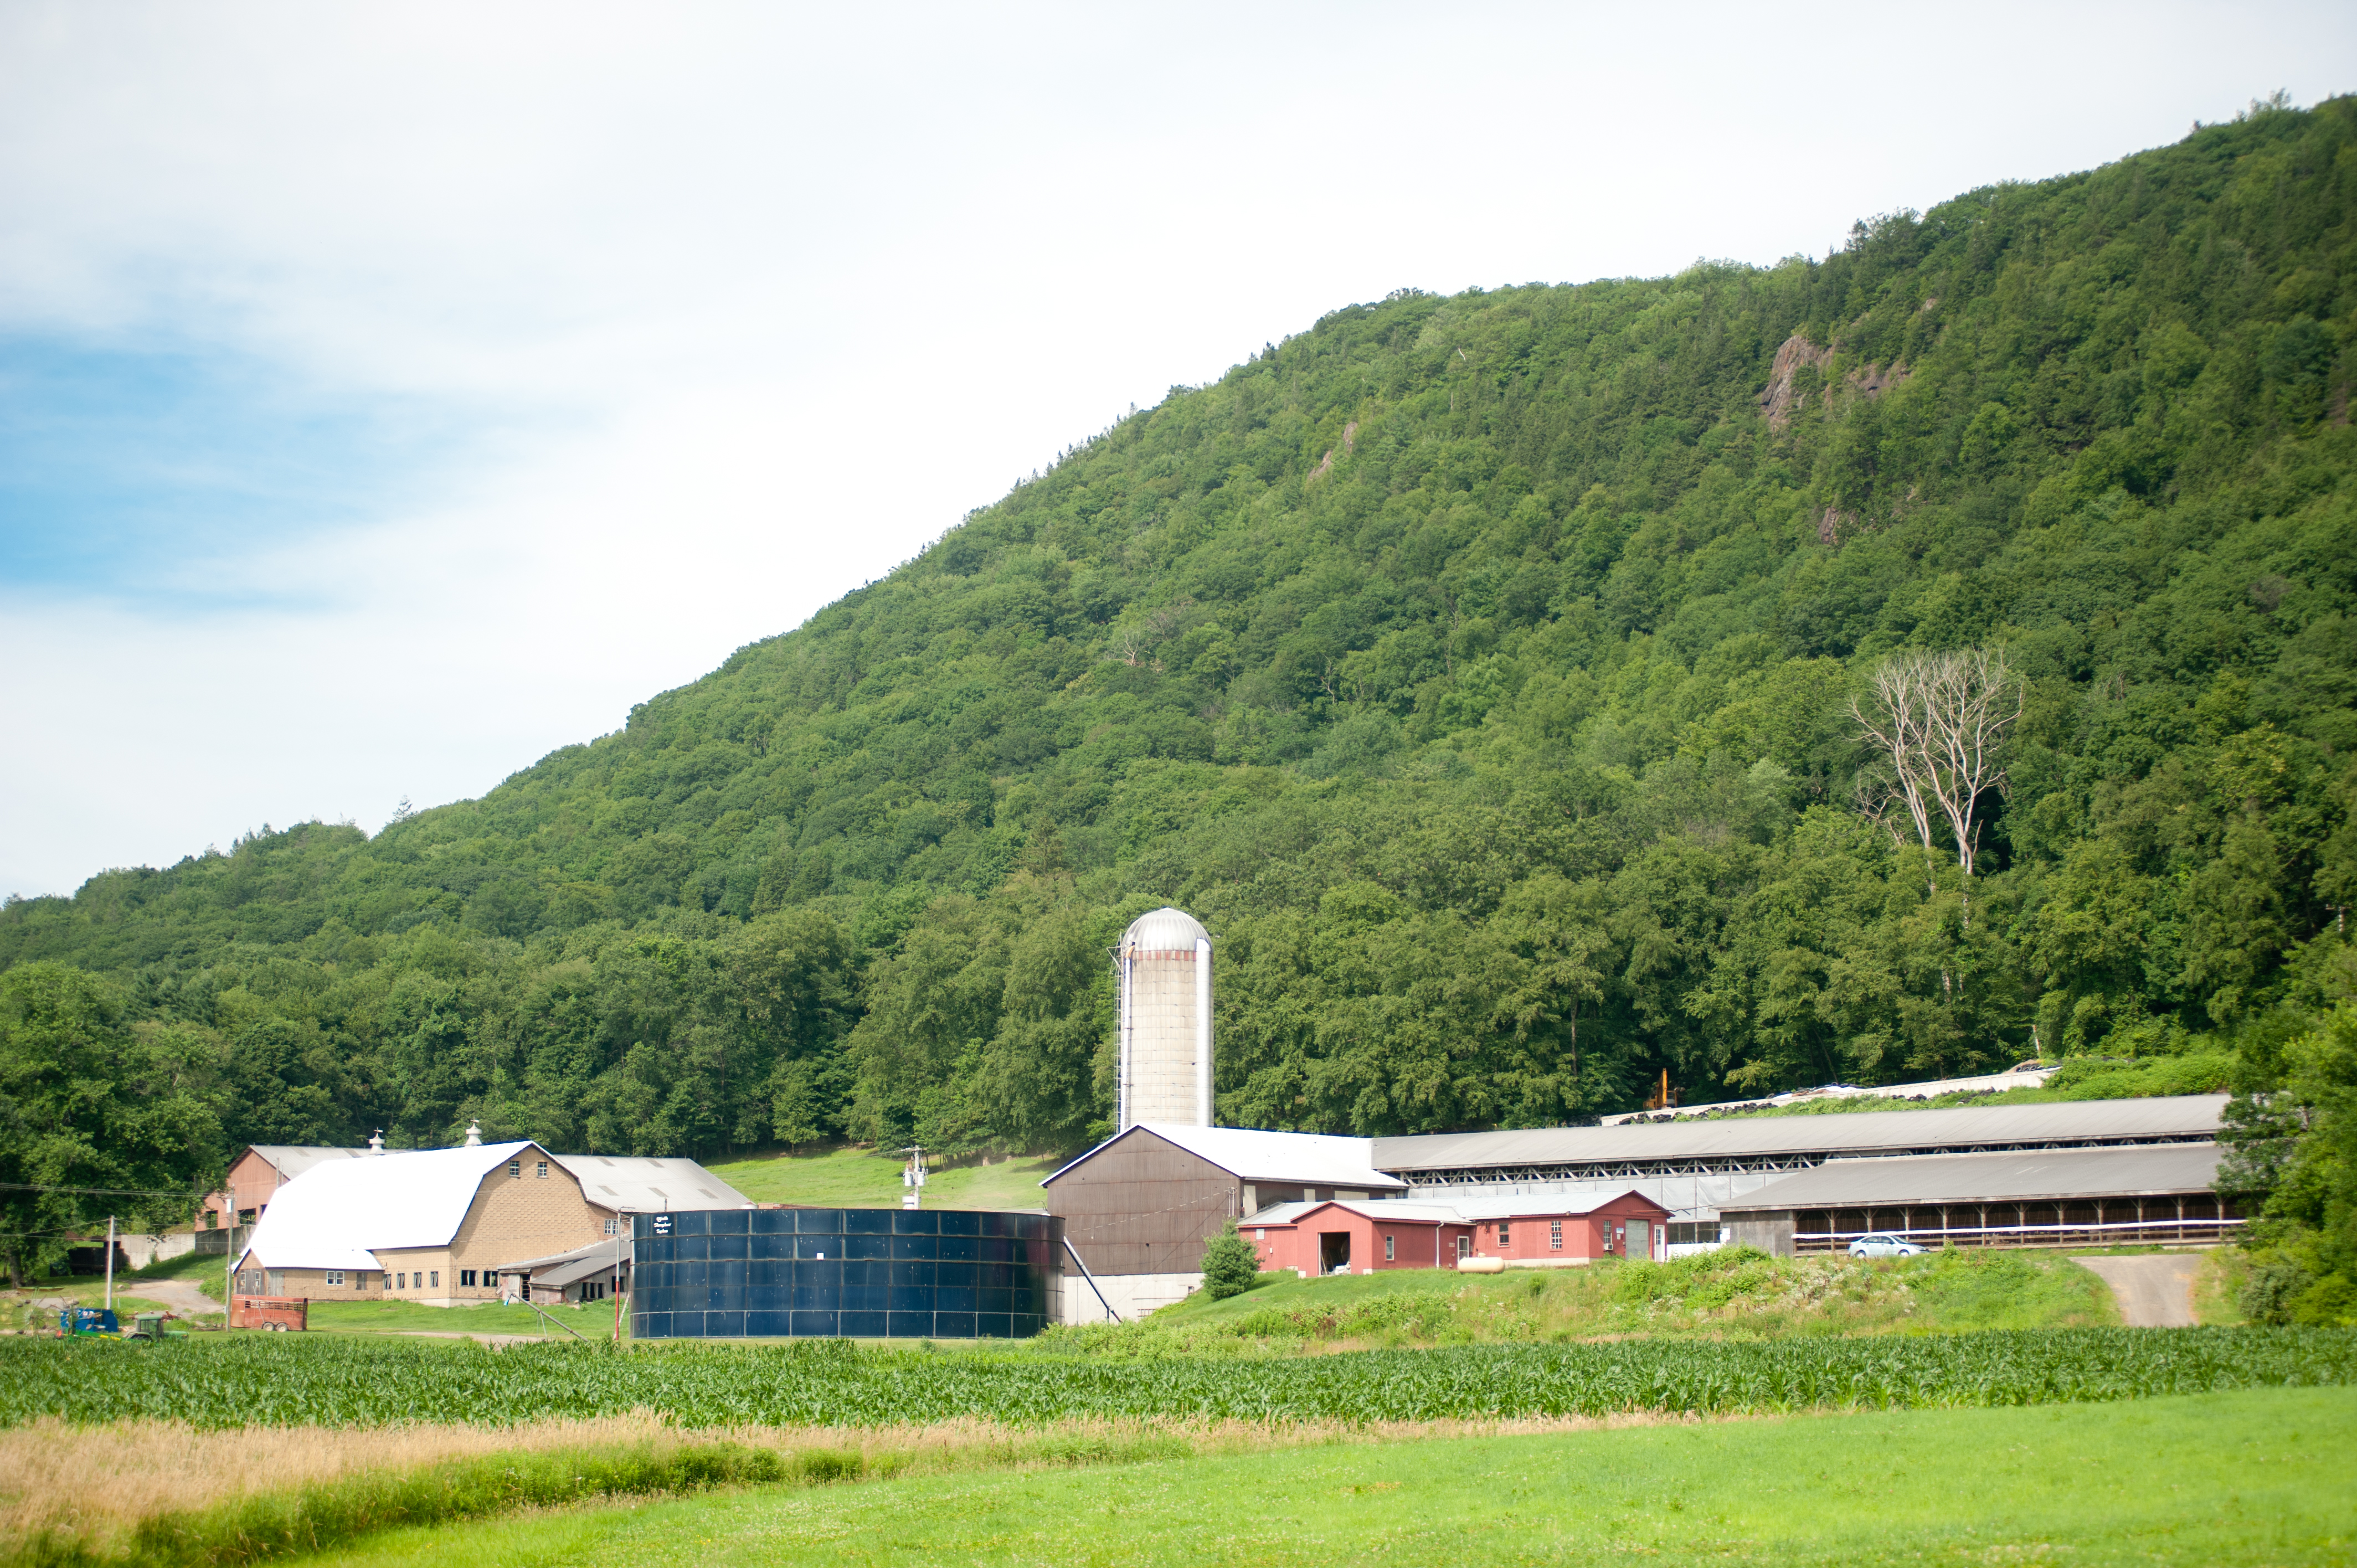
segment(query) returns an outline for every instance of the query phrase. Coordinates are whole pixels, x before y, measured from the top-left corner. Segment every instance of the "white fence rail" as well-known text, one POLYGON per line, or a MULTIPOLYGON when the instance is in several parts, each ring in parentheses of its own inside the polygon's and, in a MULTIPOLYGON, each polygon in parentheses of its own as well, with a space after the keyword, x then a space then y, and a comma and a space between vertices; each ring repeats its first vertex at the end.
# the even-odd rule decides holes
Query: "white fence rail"
POLYGON ((2175 1243, 2209 1246, 2228 1240, 2247 1222, 2242 1218, 2157 1219, 2100 1223, 1962 1227, 1894 1228, 1823 1232, 1794 1232, 1795 1252, 1844 1251, 1850 1242, 1867 1235, 1898 1236, 1928 1247, 1954 1246, 2063 1247, 2099 1245, 2175 1243))

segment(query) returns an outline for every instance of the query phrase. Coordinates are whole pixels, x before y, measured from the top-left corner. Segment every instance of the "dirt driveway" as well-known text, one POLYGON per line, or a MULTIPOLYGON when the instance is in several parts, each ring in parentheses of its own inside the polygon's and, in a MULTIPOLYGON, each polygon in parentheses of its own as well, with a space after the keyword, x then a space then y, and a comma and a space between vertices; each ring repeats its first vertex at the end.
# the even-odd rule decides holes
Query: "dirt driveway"
POLYGON ((220 1303, 208 1296, 194 1283, 186 1280, 152 1280, 125 1283, 118 1280, 117 1295, 135 1294, 144 1299, 158 1302, 169 1310, 184 1316, 219 1316, 223 1309, 220 1303))
POLYGON ((2201 1258, 2199 1253, 2164 1253, 2158 1254, 2076 1257, 2072 1260, 2097 1274, 2109 1285, 2121 1310, 2124 1322, 2130 1326, 2190 1326, 2197 1322, 2192 1308, 2192 1292, 2201 1258))

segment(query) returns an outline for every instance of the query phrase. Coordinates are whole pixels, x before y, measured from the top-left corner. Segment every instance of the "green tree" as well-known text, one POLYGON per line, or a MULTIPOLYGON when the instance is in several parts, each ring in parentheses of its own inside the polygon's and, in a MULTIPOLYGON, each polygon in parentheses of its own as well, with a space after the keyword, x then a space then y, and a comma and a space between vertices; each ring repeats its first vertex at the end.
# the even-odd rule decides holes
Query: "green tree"
POLYGON ((1203 1288, 1211 1300, 1222 1300, 1245 1293, 1255 1284, 1259 1272, 1257 1255, 1252 1243, 1242 1237, 1235 1221, 1232 1219, 1206 1246, 1203 1258, 1203 1288))
POLYGON ((221 1126, 209 1095, 210 1065, 203 1041, 187 1030, 126 1026, 120 1001, 96 978, 62 965, 35 962, 0 973, 0 1222, 12 1284, 21 1287, 65 1254, 71 1232, 115 1213, 139 1225, 183 1224, 194 1212, 199 1193, 220 1178, 223 1166, 221 1126))

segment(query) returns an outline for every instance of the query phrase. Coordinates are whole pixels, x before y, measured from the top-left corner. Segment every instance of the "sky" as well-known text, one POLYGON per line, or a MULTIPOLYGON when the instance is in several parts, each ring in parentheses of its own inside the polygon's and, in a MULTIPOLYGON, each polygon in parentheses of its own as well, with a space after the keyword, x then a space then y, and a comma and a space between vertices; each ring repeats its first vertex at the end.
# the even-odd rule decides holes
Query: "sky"
POLYGON ((67 894, 101 868, 172 861, 312 818, 378 829, 397 808, 469 798, 889 570, 1071 445, 1348 305, 1391 293, 1674 273, 1702 257, 1763 263, 1837 245, 1855 219, 2091 166, 2179 137, 2280 87, 2302 105, 2357 86, 2357 9, 2344 5, 1858 6, 1489 5, 884 5, 537 4, 4 1, 0 19, 0 894, 67 894))

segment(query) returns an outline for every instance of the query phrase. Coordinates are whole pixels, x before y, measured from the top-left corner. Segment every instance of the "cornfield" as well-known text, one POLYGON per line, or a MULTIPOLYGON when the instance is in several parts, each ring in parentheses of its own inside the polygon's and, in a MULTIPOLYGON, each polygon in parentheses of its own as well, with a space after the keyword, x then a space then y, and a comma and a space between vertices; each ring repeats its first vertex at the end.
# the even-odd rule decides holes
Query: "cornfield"
POLYGON ((210 1429, 248 1425, 371 1427, 418 1422, 490 1424, 655 1411, 680 1427, 887 1425, 972 1418, 1020 1425, 1078 1418, 1356 1422, 1516 1418, 1651 1412, 1709 1413, 2096 1402, 2249 1387, 2357 1383, 2357 1330, 2286 1329, 2098 1329, 1739 1343, 1658 1341, 1384 1351, 1245 1361, 1183 1357, 1114 1361, 1022 1351, 946 1351, 821 1340, 767 1346, 474 1346, 320 1337, 258 1336, 144 1347, 36 1339, 0 1340, 0 1426, 51 1415, 78 1424, 157 1418, 210 1429))

